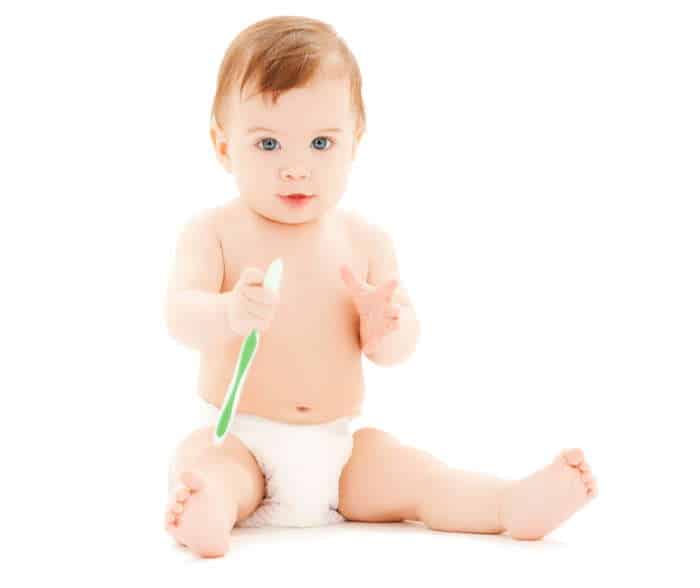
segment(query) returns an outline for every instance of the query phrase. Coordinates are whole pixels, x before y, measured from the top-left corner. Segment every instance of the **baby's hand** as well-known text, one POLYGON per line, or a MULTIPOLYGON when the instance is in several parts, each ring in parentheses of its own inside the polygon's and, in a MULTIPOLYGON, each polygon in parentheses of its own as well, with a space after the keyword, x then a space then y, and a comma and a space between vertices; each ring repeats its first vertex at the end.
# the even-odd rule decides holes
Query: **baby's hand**
POLYGON ((261 332, 268 329, 279 304, 279 297, 278 293, 263 286, 263 281, 265 276, 263 271, 253 266, 242 270, 240 277, 233 290, 228 293, 229 298, 226 310, 229 325, 234 332, 241 336, 247 336, 253 328, 261 332))
POLYGON ((397 329, 399 325, 400 313, 400 306, 391 302, 392 296, 398 284, 398 280, 390 280, 377 287, 358 281, 351 269, 344 265, 341 269, 341 276, 349 290, 356 308, 360 316, 360 330, 362 346, 362 351, 367 354, 374 352, 378 344, 388 333, 397 329))

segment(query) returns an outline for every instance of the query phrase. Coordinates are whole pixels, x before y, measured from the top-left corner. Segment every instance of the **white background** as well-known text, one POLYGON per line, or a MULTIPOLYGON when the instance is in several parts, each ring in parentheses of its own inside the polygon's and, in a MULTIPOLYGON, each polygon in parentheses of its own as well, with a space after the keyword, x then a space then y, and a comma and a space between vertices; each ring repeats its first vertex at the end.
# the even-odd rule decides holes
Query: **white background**
POLYGON ((697 396, 700 391, 699 280, 700 22, 693 2, 443 2, 368 4, 303 2, 16 3, 0 15, 2 63, 2 337, 3 577, 17 568, 26 580, 90 579, 108 585, 153 578, 168 583, 343 585, 438 581, 445 585, 500 585, 517 580, 549 586, 661 579, 690 586, 697 543, 697 396), (208 120, 220 59, 235 34, 256 20, 284 13, 327 20, 346 39, 362 67, 368 127, 342 206, 384 226, 394 238, 404 283, 413 299, 424 331, 416 353, 405 364, 385 369, 366 363, 365 420, 457 467, 518 479, 541 467, 565 447, 583 447, 600 484, 600 497, 543 542, 522 544, 503 537, 435 533, 411 525, 350 525, 335 529, 235 531, 231 553, 217 561, 197 560, 174 546, 162 528, 167 462, 177 442, 195 426, 197 356, 167 337, 161 308, 177 233, 193 214, 236 196, 234 182, 218 165, 209 142, 208 120))

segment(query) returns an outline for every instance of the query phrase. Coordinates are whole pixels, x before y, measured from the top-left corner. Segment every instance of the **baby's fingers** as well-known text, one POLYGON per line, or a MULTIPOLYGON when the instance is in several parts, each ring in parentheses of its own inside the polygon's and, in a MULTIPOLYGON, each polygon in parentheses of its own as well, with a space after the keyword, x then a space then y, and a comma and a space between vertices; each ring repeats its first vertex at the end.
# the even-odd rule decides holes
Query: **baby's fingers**
POLYGON ((397 304, 393 303, 386 307, 385 317, 392 320, 396 320, 399 319, 401 312, 401 306, 397 304))
POLYGON ((390 316, 385 319, 384 327, 388 331, 393 331, 397 329, 400 323, 400 313, 395 316, 390 316))
POLYGON ((357 297, 366 293, 369 289, 367 285, 359 280, 349 266, 343 265, 340 271, 342 279, 352 296, 357 297))
POLYGON ((394 279, 388 281, 377 288, 375 295, 386 301, 390 301, 399 283, 400 280, 394 279))
POLYGON ((260 286, 248 286, 242 289, 242 293, 246 298, 252 302, 265 305, 275 305, 279 303, 280 296, 276 291, 260 286))
POLYGON ((260 269, 256 267, 246 267, 241 273, 239 277, 238 283, 242 285, 260 285, 264 282, 265 273, 260 269))
POLYGON ((272 318, 276 313, 276 309, 272 306, 253 302, 247 299, 244 302, 242 307, 251 317, 263 320, 272 318))

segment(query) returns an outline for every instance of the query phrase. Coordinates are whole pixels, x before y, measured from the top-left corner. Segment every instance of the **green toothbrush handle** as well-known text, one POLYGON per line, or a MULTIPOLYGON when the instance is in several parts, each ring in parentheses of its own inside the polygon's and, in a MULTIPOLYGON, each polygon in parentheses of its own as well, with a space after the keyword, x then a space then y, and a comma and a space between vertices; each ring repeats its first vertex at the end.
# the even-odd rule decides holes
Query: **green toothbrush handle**
POLYGON ((244 382, 253 358, 257 349, 259 341, 259 334, 257 329, 253 329, 250 334, 246 337, 240 350, 236 367, 234 371, 234 377, 231 383, 218 420, 215 432, 215 441, 220 444, 226 435, 230 426, 232 418, 240 397, 239 392, 244 382))
MULTIPOLYGON (((236 366, 234 370, 234 376, 228 390, 218 418, 217 425, 214 432, 214 443, 218 445, 222 443, 229 429, 240 398, 240 393, 259 344, 259 334, 257 329, 253 329, 244 341, 240 349, 236 366)), ((271 263, 266 272, 263 283, 264 287, 279 291, 283 270, 283 260, 279 258, 271 263)))

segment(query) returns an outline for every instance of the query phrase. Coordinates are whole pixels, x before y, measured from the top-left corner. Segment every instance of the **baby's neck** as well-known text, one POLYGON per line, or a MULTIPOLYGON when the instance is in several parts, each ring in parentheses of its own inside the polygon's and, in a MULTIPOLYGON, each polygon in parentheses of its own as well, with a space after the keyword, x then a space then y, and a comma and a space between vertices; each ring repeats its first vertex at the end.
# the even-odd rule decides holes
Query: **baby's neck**
POLYGON ((286 223, 269 218, 263 215, 241 202, 241 206, 261 230, 269 231, 273 231, 277 234, 293 237, 299 236, 310 236, 316 234, 320 234, 328 225, 336 215, 335 209, 331 209, 321 216, 311 220, 299 223, 286 223))

